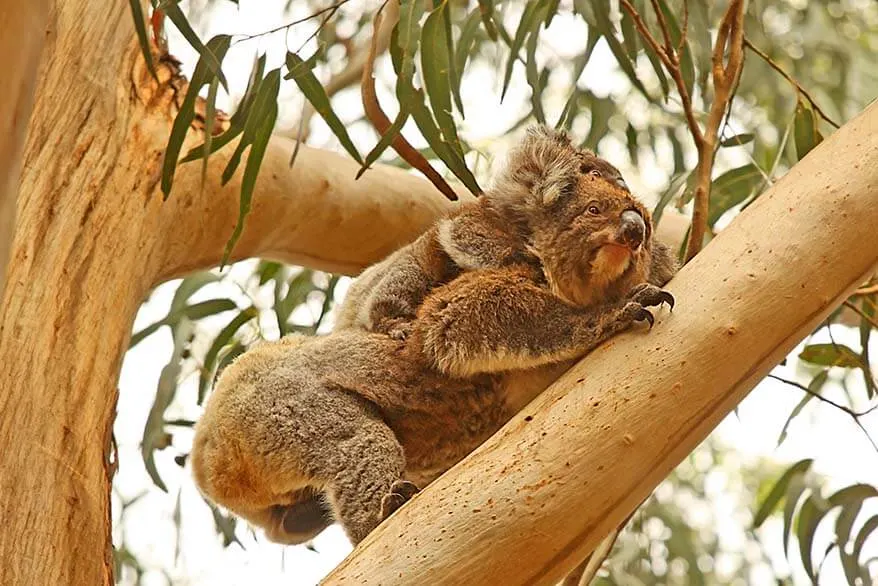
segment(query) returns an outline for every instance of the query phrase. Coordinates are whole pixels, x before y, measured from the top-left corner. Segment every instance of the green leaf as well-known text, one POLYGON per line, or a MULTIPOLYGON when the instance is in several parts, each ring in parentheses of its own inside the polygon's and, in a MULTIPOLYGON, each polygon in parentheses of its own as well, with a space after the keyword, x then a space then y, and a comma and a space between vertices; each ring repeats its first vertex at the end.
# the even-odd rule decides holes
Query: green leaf
POLYGON ((794 119, 794 139, 798 160, 804 158, 807 153, 821 142, 823 139, 818 127, 818 119, 808 102, 800 98, 798 98, 794 119))
POLYGON ((534 21, 537 19, 539 2, 527 2, 523 12, 510 47, 510 53, 505 72, 501 94, 501 103, 504 98, 510 82, 515 62, 518 58, 528 32, 534 28, 534 21))
POLYGON ((245 123, 249 115, 251 106, 262 83, 266 57, 263 53, 256 59, 243 97, 234 113, 229 120, 229 124, 227 130, 219 136, 213 137, 209 150, 204 143, 191 149, 179 162, 183 163, 193 161, 205 156, 205 152, 210 153, 215 152, 230 142, 243 131, 245 123))
MULTIPOLYGON (((459 89, 467 60, 469 56, 479 28, 480 16, 480 8, 474 8, 469 15, 464 23, 455 53, 454 62, 454 71, 455 77, 453 84, 456 99, 460 100, 459 89)), ((464 117, 462 102, 458 104, 458 109, 464 117)))
POLYGON ((213 78, 210 83, 206 103, 204 150, 206 154, 203 158, 201 177, 202 186, 205 184, 209 155, 213 138, 213 133, 216 115, 216 102, 218 86, 218 78, 213 78))
POLYGON ((146 28, 146 23, 140 0, 129 0, 130 7, 139 44, 146 63, 149 70, 154 79, 158 79, 150 46, 146 28))
POLYGON ((286 335, 289 331, 288 321, 290 316, 295 308, 306 300, 309 293, 315 289, 312 278, 314 272, 308 269, 303 269, 290 281, 286 295, 281 296, 280 282, 276 284, 275 291, 275 295, 274 310, 281 336, 286 335))
POLYGON ((409 112, 405 105, 401 105, 400 111, 392 124, 380 139, 376 145, 366 156, 363 164, 354 178, 359 179, 362 175, 381 155, 399 134, 402 128, 409 117, 409 112))
POLYGON ((161 327, 167 325, 175 325, 181 322, 183 318, 194 320, 201 319, 210 315, 236 309, 237 307, 234 302, 228 299, 213 299, 176 309, 172 309, 165 318, 148 326, 142 330, 132 335, 129 348, 134 346, 141 341, 156 331, 161 327))
MULTIPOLYGON (((228 92, 228 85, 225 77, 221 69, 221 63, 225 54, 225 50, 219 51, 209 42, 205 46, 194 31, 177 3, 178 0, 162 0, 155 9, 162 10, 189 43, 199 54, 199 63, 203 61, 209 73, 219 79, 225 91, 228 92)), ((220 37, 227 37, 227 35, 219 35, 213 39, 220 37)))
POLYGON ((638 153, 638 135, 637 131, 629 121, 626 128, 626 143, 629 157, 633 165, 637 166, 639 158, 638 153))
POLYGON ((814 398, 815 394, 819 394, 828 377, 828 370, 823 370, 813 378, 808 387, 810 392, 805 394, 800 401, 791 412, 784 425, 777 442, 779 447, 786 437, 788 427, 794 418, 798 416, 804 407, 814 398))
POLYGON ((201 406, 208 387, 213 379, 214 370, 214 366, 221 349, 228 344, 239 329, 248 322, 258 315, 258 310, 252 306, 244 310, 232 319, 219 333, 212 343, 205 356, 204 363, 200 373, 199 379, 197 403, 201 406))
MULTIPOLYGON (((541 74, 538 69, 536 58, 536 51, 539 39, 539 26, 542 21, 543 9, 537 13, 533 30, 529 31, 526 49, 526 79, 528 84, 531 88, 531 98, 532 112, 535 119, 542 124, 546 124, 546 119, 542 104, 542 95, 547 77, 541 74)), ((548 75, 548 69, 544 69, 543 73, 548 75)))
MULTIPOLYGON (((633 61, 636 59, 639 49, 639 37, 634 24, 633 20, 627 11, 623 10, 620 26, 623 39, 623 43, 629 58, 633 61)), ((650 49, 645 52, 650 52, 650 49)))
MULTIPOLYGON (((345 149, 356 161, 362 165, 363 161, 348 133, 345 124, 341 121, 333 110, 328 96, 325 90, 311 70, 302 59, 293 53, 287 53, 287 60, 288 67, 292 64, 289 75, 318 113, 332 130, 345 149)), ((276 106, 274 116, 276 117, 276 106)))
POLYGON ((806 346, 799 355, 800 359, 809 363, 821 366, 851 368, 862 368, 862 361, 860 356, 847 346, 838 344, 827 343, 825 344, 816 344, 806 346))
POLYGON ((175 292, 171 302, 171 311, 180 309, 185 305, 189 298, 206 285, 220 281, 222 277, 211 271, 200 271, 183 278, 175 292))
POLYGON ((204 501, 210 508, 217 531, 223 536, 223 546, 227 547, 233 543, 235 543, 244 548, 243 544, 239 541, 235 534, 235 530, 237 521, 235 517, 231 515, 227 516, 220 512, 217 507, 205 499, 204 501))
POLYGON ((253 192, 261 163, 274 127, 278 112, 277 98, 280 80, 280 70, 276 69, 267 74, 264 84, 260 90, 260 95, 264 95, 265 111, 258 109, 260 104, 259 95, 254 103, 254 110, 245 127, 241 144, 249 142, 251 145, 242 180, 238 219, 232 234, 226 245, 221 264, 221 269, 226 263, 243 230, 245 218, 249 214, 253 192), (255 119, 253 126, 250 122, 255 119))
POLYGON ((668 187, 660 197, 653 211, 653 223, 657 226, 667 205, 676 197, 680 195, 681 191, 685 187, 692 173, 688 172, 683 172, 672 177, 668 187))
POLYGON ((281 263, 264 260, 260 261, 256 272, 259 277, 259 285, 262 286, 277 275, 282 267, 281 263))
POLYGON ((447 59, 449 73, 448 73, 450 89, 456 106, 462 117, 464 117, 464 108, 462 99, 460 93, 460 87, 461 75, 457 72, 454 44, 451 21, 450 8, 446 0, 444 4, 445 8, 445 15, 443 19, 445 38, 445 44, 447 48, 446 61, 447 59))
POLYGON ((397 69, 398 76, 397 85, 397 96, 400 104, 405 103, 410 93, 414 71, 414 59, 417 52, 419 40, 421 36, 420 18, 424 11, 423 4, 420 0, 400 0, 400 14, 391 39, 391 56, 398 55, 399 65, 397 69))
POLYGON ((748 164, 725 172, 714 181, 711 188, 708 218, 708 222, 712 227, 725 212, 749 198, 757 187, 761 184, 763 176, 759 169, 754 164, 748 164))
POLYGON ((752 142, 754 139, 754 134, 750 133, 741 133, 728 138, 724 139, 720 142, 720 147, 734 147, 743 145, 752 142))
POLYGON ((174 336, 174 349, 170 359, 161 372, 155 399, 148 415, 144 430, 141 446, 141 453, 147 472, 155 485, 167 493, 167 488, 159 474, 154 459, 154 452, 170 445, 171 437, 164 429, 164 412, 173 400, 177 389, 177 381, 181 371, 183 352, 191 337, 194 328, 189 320, 183 319, 174 336))
POLYGON ((557 14, 560 0, 549 0, 546 10, 545 23, 545 28, 549 27, 555 15, 557 14))
POLYGON ((576 57, 574 61, 574 66, 571 81, 573 88, 570 96, 564 106, 555 127, 557 129, 564 128, 569 131, 572 126, 573 121, 578 113, 578 102, 582 95, 582 91, 578 88, 577 84, 590 58, 597 43, 600 38, 600 34, 594 28, 588 27, 587 34, 586 47, 584 52, 576 57))
POLYGON ((478 0, 480 15, 486 32, 491 40, 496 42, 498 38, 497 30, 493 22, 493 0, 478 0))
POLYGON ((855 539, 853 549, 853 556, 855 560, 859 560, 863 546, 868 538, 878 527, 878 515, 874 515, 867 520, 861 528, 855 539))
MULTIPOLYGON (((162 170, 161 186, 165 201, 169 197, 173 182, 173 178, 182 146, 195 115, 195 106, 201 87, 206 84, 215 76, 202 54, 193 72, 186 94, 174 121, 166 149, 162 170)), ((222 58, 230 46, 230 37, 226 35, 217 35, 206 44, 211 50, 211 57, 215 54, 222 58)))
POLYGON ((643 94, 648 101, 652 102, 653 100, 637 76, 632 62, 624 48, 615 35, 615 29, 609 17, 609 3, 601 2, 594 2, 590 4, 593 8, 597 27, 606 40, 609 48, 615 57, 620 68, 629 79, 634 87, 643 94))
POLYGON ((450 51, 445 30, 445 24, 448 20, 448 5, 446 0, 429 14, 423 26, 421 42, 421 62, 424 85, 436 120, 445 141, 462 158, 463 154, 452 113, 451 90, 451 70, 450 51))
POLYGON ((784 505, 783 518, 783 544, 785 556, 788 557, 788 548, 791 531, 794 512, 801 496, 804 492, 806 488, 804 475, 798 474, 790 480, 784 505))
POLYGON ((814 536, 818 525, 828 510, 823 503, 823 500, 816 494, 812 494, 803 504, 799 514, 798 523, 797 536, 799 543, 800 554, 804 569, 813 582, 815 578, 813 566, 813 561, 811 556, 814 536))
POLYGON ((805 459, 796 463, 789 468, 784 473, 775 484, 767 496, 760 505, 754 517, 753 526, 757 528, 767 519, 777 506, 781 499, 787 491, 791 481, 795 478, 803 476, 808 470, 813 463, 813 459, 805 459))

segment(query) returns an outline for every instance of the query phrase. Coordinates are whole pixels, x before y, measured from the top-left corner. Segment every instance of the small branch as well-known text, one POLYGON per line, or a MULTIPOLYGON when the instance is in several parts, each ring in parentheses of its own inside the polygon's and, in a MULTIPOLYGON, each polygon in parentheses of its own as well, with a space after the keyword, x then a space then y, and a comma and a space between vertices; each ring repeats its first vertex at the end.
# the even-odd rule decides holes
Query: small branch
MULTIPOLYGON (((373 22, 375 33, 372 38, 372 43, 363 66, 361 86, 361 93, 365 115, 382 137, 391 127, 392 123, 383 110, 378 100, 373 75, 374 60, 378 52, 378 40, 383 18, 383 7, 376 12, 373 22)), ((455 201, 459 198, 442 176, 430 165, 429 161, 399 133, 390 144, 400 157, 423 174, 451 201, 455 201)))
POLYGON ((878 447, 873 439, 860 420, 860 418, 873 412, 878 408, 878 404, 874 405, 867 410, 859 412, 855 411, 850 408, 825 397, 807 387, 795 381, 789 380, 769 373, 766 377, 774 379, 799 389, 819 400, 847 414, 851 417, 867 438, 877 453, 878 447))
POLYGON ((869 323, 875 328, 878 328, 878 320, 874 317, 867 314, 860 308, 853 303, 846 299, 843 303, 844 306, 852 310, 869 323))
POLYGON ((640 15, 629 0, 620 0, 623 7, 633 20, 637 29, 641 36, 650 46, 661 61, 672 77, 680 95, 685 117, 697 148, 699 148, 703 140, 701 130, 695 118, 691 100, 678 63, 673 62, 670 56, 665 52, 651 33, 640 15))
POLYGON ((652 5, 656 15, 660 29, 662 33, 665 44, 665 50, 670 61, 676 65, 679 64, 678 56, 674 49, 670 36, 668 26, 660 7, 658 0, 651 0, 652 5))
POLYGON ((677 53, 682 53, 686 45, 687 40, 689 17, 689 0, 683 0, 683 8, 684 12, 683 17, 683 24, 681 30, 681 36, 679 44, 677 48, 677 53))
POLYGON ((684 259, 687 263, 702 249, 704 237, 708 227, 709 202, 712 170, 720 125, 730 105, 743 65, 743 27, 744 5, 743 0, 732 0, 720 25, 712 59, 712 72, 714 88, 714 99, 711 105, 702 140, 698 145, 699 156, 694 197, 692 221, 684 259), (727 45, 729 52, 728 62, 724 65, 724 55, 727 45))
POLYGON ((254 39, 259 38, 288 29, 295 25, 303 23, 318 17, 327 12, 335 12, 340 7, 351 0, 340 0, 336 3, 318 10, 307 16, 290 22, 273 29, 250 35, 240 35, 240 38, 236 39, 233 43, 242 43, 254 39))
POLYGON ((874 294, 878 292, 878 283, 866 286, 856 289, 852 295, 855 296, 865 296, 874 294))
POLYGON ((834 127, 839 128, 840 126, 825 113, 819 106, 815 100, 802 85, 787 73, 765 53, 753 45, 751 41, 745 37, 744 40, 744 46, 757 55, 792 85, 804 97, 808 100, 812 107, 823 119, 834 127))

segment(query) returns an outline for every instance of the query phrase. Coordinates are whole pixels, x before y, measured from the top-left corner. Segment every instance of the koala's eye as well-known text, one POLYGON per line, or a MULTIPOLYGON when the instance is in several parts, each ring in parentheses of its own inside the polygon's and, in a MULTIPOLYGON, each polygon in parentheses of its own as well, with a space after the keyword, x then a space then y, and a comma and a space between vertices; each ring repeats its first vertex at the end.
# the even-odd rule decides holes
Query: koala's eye
POLYGON ((589 171, 589 175, 600 178, 602 175, 600 171, 596 169, 592 169, 589 171))
POLYGON ((595 205, 590 205, 587 210, 589 214, 595 215, 599 215, 601 212, 599 207, 595 205))

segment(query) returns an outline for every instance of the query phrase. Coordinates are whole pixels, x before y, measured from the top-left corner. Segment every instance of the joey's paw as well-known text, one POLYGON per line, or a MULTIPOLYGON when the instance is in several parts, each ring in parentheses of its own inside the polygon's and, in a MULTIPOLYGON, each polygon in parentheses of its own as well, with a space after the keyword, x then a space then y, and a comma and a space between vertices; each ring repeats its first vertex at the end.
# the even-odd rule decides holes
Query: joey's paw
POLYGON ((383 520, 387 518, 420 491, 415 484, 408 481, 402 480, 398 480, 391 485, 389 493, 382 498, 381 507, 381 519, 383 520))
POLYGON ((410 320, 402 319, 388 319, 383 321, 374 328, 377 332, 385 334, 395 340, 402 341, 406 340, 412 331, 412 323, 410 320))
POLYGON ((644 283, 637 286, 632 289, 629 295, 630 300, 646 307, 659 306, 665 302, 672 311, 675 304, 675 299, 670 293, 660 288, 648 283, 644 283))
POLYGON ((653 326, 655 321, 653 315, 638 302, 636 301, 630 301, 622 308, 620 317, 622 321, 629 323, 640 321, 646 321, 649 325, 650 330, 653 326))

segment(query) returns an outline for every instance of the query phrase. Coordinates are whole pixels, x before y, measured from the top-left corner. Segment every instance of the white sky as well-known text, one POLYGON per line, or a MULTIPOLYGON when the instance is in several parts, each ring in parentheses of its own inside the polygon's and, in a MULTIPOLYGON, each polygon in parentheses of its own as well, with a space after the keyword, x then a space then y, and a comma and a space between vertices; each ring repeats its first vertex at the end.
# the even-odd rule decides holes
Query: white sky
MULTIPOLYGON (((315 552, 305 548, 274 545, 240 524, 238 535, 247 550, 235 545, 223 549, 210 513, 193 486, 189 467, 179 469, 172 457, 189 449, 192 434, 187 429, 175 434, 173 447, 156 454, 157 466, 170 491, 168 495, 155 488, 146 473, 140 457, 140 441, 161 368, 171 355, 171 337, 165 328, 128 352, 122 369, 116 433, 121 464, 114 483, 113 513, 116 545, 122 541, 149 570, 143 579, 145 584, 208 584, 217 586, 253 584, 311 585, 323 577, 351 550, 339 527, 333 526, 314 541, 315 552), (181 500, 180 556, 175 555, 178 537, 173 518, 178 490, 181 500), (127 500, 146 494, 126 510, 124 522, 120 523, 120 498, 127 500)), ((785 464, 807 457, 815 458, 814 470, 830 479, 830 491, 858 481, 878 485, 878 456, 847 415, 813 401, 790 427, 786 442, 777 449, 777 437, 789 413, 801 397, 799 391, 770 380, 764 381, 716 431, 715 436, 736 452, 742 463, 754 463, 766 458, 785 464)), ((469 72, 462 89, 468 115, 460 130, 477 148, 501 157, 509 141, 496 138, 526 111, 530 90, 518 65, 503 104, 498 104, 499 89, 496 70, 484 65, 469 72)), ((216 2, 216 18, 209 31, 198 30, 204 39, 218 32, 253 33, 270 29, 305 13, 305 7, 297 5, 292 15, 280 16, 283 1, 241 0, 239 12, 231 2, 216 2)), ((601 143, 601 153, 620 168, 634 191, 650 203, 665 185, 672 165, 668 143, 656 159, 645 151, 636 170, 630 165, 625 145, 609 138, 601 143)), ((569 80, 569 70, 563 60, 577 53, 586 39, 583 24, 562 14, 555 19, 541 54, 560 56, 563 65, 551 79, 545 106, 549 120, 555 120, 566 97, 561 91, 569 80)), ((613 57, 601 42, 579 82, 598 94, 629 98, 628 80, 615 69, 613 57)), ((271 48, 269 67, 280 64, 283 54, 283 33, 267 41, 253 41, 234 47, 227 59, 226 73, 238 99, 245 86, 253 50, 271 48)), ((709 484, 719 533, 727 544, 740 543, 740 522, 725 515, 735 500, 724 492, 723 474, 715 474, 709 484)), ((139 313, 134 331, 165 316, 177 281, 159 287, 139 313)), ((189 377, 165 417, 197 419, 201 409, 195 404, 196 378, 189 377)), ((284 83, 281 96, 283 103, 278 128, 293 127, 301 108, 301 99, 292 83, 284 83)), ((788 568, 781 547, 781 522, 769 521, 760 532, 778 569, 788 568)), ((245 300, 239 289, 229 283, 205 287, 192 301, 222 296, 245 300)), ((316 146, 338 147, 321 120, 315 119, 310 142, 316 146)), ((351 125, 352 136, 362 152, 371 147, 376 138, 364 125, 351 125)), ((845 583, 835 555, 824 567, 822 585, 845 583)), ((171 35, 171 48, 191 71, 194 53, 177 35, 171 35)), ((355 90, 341 94, 333 101, 342 116, 358 106, 359 96, 355 90)), ((381 74, 388 81, 389 62, 379 65, 379 94, 391 117, 394 111, 393 92, 381 87, 381 74)), ((728 149, 718 167, 738 166, 748 160, 742 149, 728 149)), ((811 376, 798 370, 794 352, 788 366, 777 369, 785 377, 807 382, 811 376)), ((832 532, 833 522, 822 522, 813 550, 822 553, 832 532)), ((854 332, 838 326, 832 330, 837 342, 859 345, 854 332)), ((626 109, 634 122, 649 114, 634 98, 626 109)), ((205 321, 204 327, 215 331, 231 317, 225 314, 205 321)), ((290 35, 289 47, 295 49, 310 30, 304 27, 290 35)), ((867 501, 855 529, 878 508, 867 501)), ((863 422, 878 437, 878 411, 863 422)), ((796 584, 809 584, 797 561, 793 566, 796 584)), ((750 577, 753 586, 773 583, 763 574, 750 577)), ((234 275, 246 275, 252 262, 236 265, 234 275)), ((836 384, 829 396, 844 403, 844 394, 836 384)), ((356 11, 378 3, 353 1, 356 11)), ((878 544, 872 543, 864 554, 874 555, 878 544)), ((263 323, 266 335, 272 335, 270 320, 263 323)), ((477 168, 483 178, 486 171, 482 161, 477 168)), ((587 126, 573 129, 578 135, 587 131, 587 126)), ((418 136, 415 128, 407 136, 418 136)))

